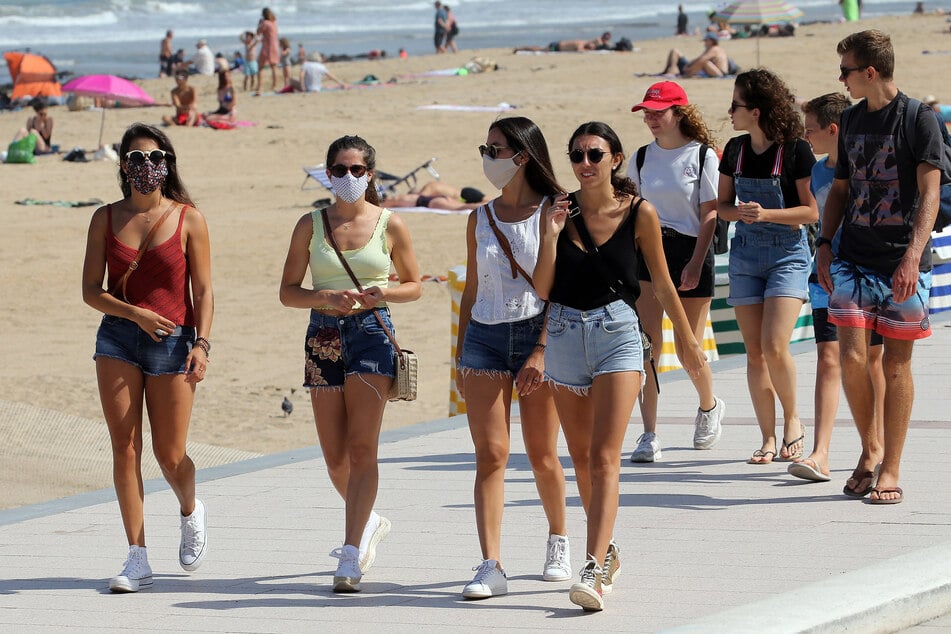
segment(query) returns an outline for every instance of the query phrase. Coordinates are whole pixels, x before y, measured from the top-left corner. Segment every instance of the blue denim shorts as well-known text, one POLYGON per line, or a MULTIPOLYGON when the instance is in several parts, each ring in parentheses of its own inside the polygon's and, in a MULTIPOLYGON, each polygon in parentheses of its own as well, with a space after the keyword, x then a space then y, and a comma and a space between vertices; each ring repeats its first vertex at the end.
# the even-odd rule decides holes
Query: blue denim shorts
POLYGON ((592 310, 582 311, 554 303, 550 305, 547 327, 547 344, 545 357, 546 377, 556 384, 582 390, 589 388, 596 376, 608 373, 632 371, 644 372, 644 363, 639 324, 633 309, 622 300, 617 300, 609 304, 592 310))
POLYGON ((727 303, 732 306, 761 304, 768 297, 791 297, 805 301, 809 297, 807 285, 811 264, 811 259, 805 230, 779 232, 758 232, 751 235, 736 235, 731 242, 729 261, 729 277, 730 289, 727 303))
POLYGON ((174 331, 157 342, 134 322, 120 317, 104 315, 97 333, 95 354, 92 358, 106 357, 120 360, 140 368, 145 375, 153 376, 184 373, 186 359, 195 341, 195 328, 188 326, 178 326, 174 331))
POLYGON ((520 321, 496 324, 484 324, 474 320, 470 320, 466 329, 459 369, 477 372, 498 372, 507 373, 514 377, 522 367, 539 339, 545 318, 543 312, 537 316, 520 321))
MULTIPOLYGON (((303 387, 308 388, 342 388, 346 377, 353 374, 375 374, 395 377, 394 348, 371 310, 343 317, 328 315, 312 310, 305 341, 305 366, 303 387)), ((386 308, 377 309, 386 325, 395 337, 395 331, 386 308)))

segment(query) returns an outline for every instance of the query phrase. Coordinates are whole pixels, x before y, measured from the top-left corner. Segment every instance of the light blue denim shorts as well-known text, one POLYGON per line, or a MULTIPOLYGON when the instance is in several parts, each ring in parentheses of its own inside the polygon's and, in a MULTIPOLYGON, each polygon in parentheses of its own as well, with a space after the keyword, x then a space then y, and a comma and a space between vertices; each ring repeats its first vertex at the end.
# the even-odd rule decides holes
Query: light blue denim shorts
POLYGON ((580 390, 588 389, 596 376, 608 373, 633 371, 644 372, 643 352, 638 321, 633 309, 622 300, 617 300, 609 304, 592 310, 582 311, 554 303, 550 305, 547 327, 547 344, 545 357, 546 377, 558 385, 580 390))
POLYGON ((732 239, 729 255, 729 277, 730 289, 727 303, 732 306, 754 305, 762 303, 768 297, 791 297, 806 301, 809 296, 807 284, 811 266, 811 259, 805 230, 778 232, 761 232, 745 235, 737 235, 732 239))
POLYGON ((110 315, 104 315, 97 333, 95 354, 93 358, 104 357, 114 358, 140 368, 145 375, 154 376, 185 373, 185 361, 193 345, 195 338, 195 327, 178 326, 173 332, 156 342, 133 321, 110 315))

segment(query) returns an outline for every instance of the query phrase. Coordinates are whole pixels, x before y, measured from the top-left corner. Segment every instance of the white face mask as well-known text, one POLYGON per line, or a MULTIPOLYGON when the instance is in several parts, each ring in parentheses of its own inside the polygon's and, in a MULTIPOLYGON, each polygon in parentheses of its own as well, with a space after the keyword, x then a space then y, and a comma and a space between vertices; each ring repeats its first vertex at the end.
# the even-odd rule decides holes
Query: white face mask
POLYGON ((515 163, 515 156, 504 159, 492 159, 487 155, 483 155, 483 170, 486 177, 493 186, 500 190, 508 184, 521 167, 515 163))
POLYGON ((354 203, 364 194, 368 186, 368 173, 358 178, 349 173, 344 176, 339 178, 331 175, 330 180, 336 197, 348 203, 354 203))

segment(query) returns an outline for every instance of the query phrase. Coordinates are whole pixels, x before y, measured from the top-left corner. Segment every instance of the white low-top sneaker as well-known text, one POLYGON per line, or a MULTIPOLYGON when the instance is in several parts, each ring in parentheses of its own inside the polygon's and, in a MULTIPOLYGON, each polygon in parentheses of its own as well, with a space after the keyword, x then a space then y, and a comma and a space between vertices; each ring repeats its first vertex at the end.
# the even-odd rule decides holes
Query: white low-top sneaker
POLYGON ((472 581, 465 586, 462 593, 463 597, 467 599, 481 599, 508 594, 507 579, 504 571, 498 569, 496 560, 489 559, 483 561, 473 569, 476 573, 472 581))
POLYGON ((547 552, 545 565, 543 571, 543 581, 565 581, 571 578, 572 574, 570 562, 570 551, 568 537, 553 534, 549 536, 547 544, 547 552))
POLYGON ((647 463, 661 460, 662 454, 659 442, 654 432, 644 432, 637 440, 637 445, 630 458, 631 462, 640 463, 647 463))
POLYGON ((131 593, 149 587, 153 584, 152 571, 147 560, 147 548, 133 545, 129 549, 128 556, 121 572, 109 581, 109 589, 115 593, 131 593))
POLYGON ((701 450, 710 449, 714 447, 720 439, 722 434, 722 422, 725 412, 725 402, 719 398, 715 398, 715 404, 714 408, 707 412, 699 409, 695 419, 695 432, 693 442, 695 449, 701 450))
POLYGON ((350 593, 359 592, 361 588, 360 583, 362 577, 362 573, 359 564, 359 549, 352 545, 344 545, 344 546, 331 552, 331 556, 337 558, 339 561, 333 580, 333 591, 337 593, 350 593))
POLYGON ((190 515, 181 517, 180 566, 187 571, 197 570, 205 557, 207 544, 206 521, 206 513, 204 505, 200 500, 196 499, 194 509, 190 515))
POLYGON ((594 559, 589 558, 580 572, 581 580, 570 587, 569 592, 569 600, 573 603, 582 607, 584 611, 602 611, 604 606, 601 583, 602 569, 594 559))

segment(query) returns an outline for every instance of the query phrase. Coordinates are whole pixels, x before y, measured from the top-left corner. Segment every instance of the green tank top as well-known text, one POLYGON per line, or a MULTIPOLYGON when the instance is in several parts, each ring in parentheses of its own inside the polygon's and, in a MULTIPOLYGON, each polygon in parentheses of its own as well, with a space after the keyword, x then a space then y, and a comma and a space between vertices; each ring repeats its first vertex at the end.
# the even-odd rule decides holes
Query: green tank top
MULTIPOLYGON (((385 232, 391 211, 384 208, 372 235, 364 246, 357 249, 341 251, 349 265, 364 288, 375 286, 383 288, 388 286, 391 259, 385 232)), ((312 215, 312 237, 310 245, 310 267, 312 275, 312 282, 314 290, 345 290, 354 288, 354 283, 340 262, 333 248, 326 240, 321 210, 313 210, 312 215)))

